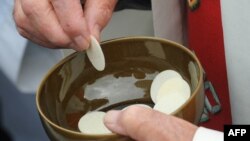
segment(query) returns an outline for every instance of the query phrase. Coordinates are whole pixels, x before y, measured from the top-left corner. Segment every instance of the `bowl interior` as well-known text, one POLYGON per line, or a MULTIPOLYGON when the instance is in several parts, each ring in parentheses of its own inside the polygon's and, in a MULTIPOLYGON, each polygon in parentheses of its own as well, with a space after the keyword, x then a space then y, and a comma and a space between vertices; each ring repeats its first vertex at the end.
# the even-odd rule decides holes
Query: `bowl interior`
POLYGON ((40 108, 40 112, 49 120, 55 124, 66 129, 78 132, 77 124, 81 116, 90 111, 98 110, 105 111, 112 109, 120 109, 131 104, 142 103, 152 106, 153 104, 150 98, 150 86, 154 77, 161 71, 168 69, 173 69, 180 73, 185 80, 190 84, 192 93, 195 90, 200 79, 200 70, 196 59, 192 56, 190 51, 179 45, 174 43, 159 39, 151 38, 127 38, 123 39, 119 39, 103 42, 101 46, 102 46, 106 61, 106 66, 105 70, 100 72, 95 70, 89 61, 85 53, 86 52, 75 53, 64 59, 49 72, 42 83, 38 91, 38 107, 40 108))

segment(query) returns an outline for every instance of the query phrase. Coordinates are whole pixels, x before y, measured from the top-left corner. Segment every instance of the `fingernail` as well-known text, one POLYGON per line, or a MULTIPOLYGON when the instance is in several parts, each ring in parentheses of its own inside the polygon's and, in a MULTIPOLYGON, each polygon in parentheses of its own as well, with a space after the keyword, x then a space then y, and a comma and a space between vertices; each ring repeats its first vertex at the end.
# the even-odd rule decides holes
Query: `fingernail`
POLYGON ((96 24, 92 30, 91 29, 91 33, 100 43, 100 27, 96 24))
POLYGON ((120 126, 119 119, 121 115, 121 111, 117 111, 113 110, 108 112, 107 112, 104 118, 104 122, 105 126, 111 130, 112 131, 119 134, 125 135, 126 133, 123 127, 122 126, 121 124, 120 126))
POLYGON ((108 111, 105 116, 104 119, 104 123, 108 125, 116 124, 120 115, 121 112, 119 111, 111 110, 113 111, 108 111))
POLYGON ((80 36, 75 37, 74 40, 75 43, 77 47, 77 50, 80 51, 87 49, 89 46, 89 41, 87 39, 80 35, 80 36))
POLYGON ((74 43, 70 43, 69 46, 69 48, 73 49, 77 48, 77 45, 74 43))

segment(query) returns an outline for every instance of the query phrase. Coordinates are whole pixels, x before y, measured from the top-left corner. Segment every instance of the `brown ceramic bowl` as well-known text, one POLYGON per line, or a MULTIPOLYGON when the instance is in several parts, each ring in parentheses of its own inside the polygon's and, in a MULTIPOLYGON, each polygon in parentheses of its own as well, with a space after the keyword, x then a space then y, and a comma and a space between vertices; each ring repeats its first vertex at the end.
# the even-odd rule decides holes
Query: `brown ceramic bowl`
POLYGON ((189 100, 173 114, 190 122, 197 124, 201 116, 204 104, 203 72, 199 62, 195 55, 186 48, 176 43, 163 39, 148 37, 130 37, 106 41, 101 43, 106 60, 106 66, 105 70, 100 72, 95 70, 89 61, 85 52, 74 53, 64 59, 51 69, 45 77, 38 90, 36 100, 39 113, 43 125, 50 139, 56 141, 91 141, 89 140, 98 141, 123 141, 132 140, 126 137, 114 134, 104 135, 90 135, 80 133, 77 127, 77 123, 81 116, 90 111, 98 110, 105 111, 112 109, 120 109, 128 105, 139 103, 143 103, 152 106, 153 104, 149 94, 151 82, 155 75, 161 71, 168 69, 173 69, 179 72, 191 87, 192 94, 189 100))

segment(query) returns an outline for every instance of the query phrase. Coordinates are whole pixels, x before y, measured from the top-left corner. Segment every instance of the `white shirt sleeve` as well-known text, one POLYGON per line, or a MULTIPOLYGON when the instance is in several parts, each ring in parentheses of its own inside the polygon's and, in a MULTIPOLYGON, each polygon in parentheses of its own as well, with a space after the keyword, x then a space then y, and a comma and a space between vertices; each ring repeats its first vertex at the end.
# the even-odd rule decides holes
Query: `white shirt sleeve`
POLYGON ((182 9, 182 5, 184 5, 185 4, 181 1, 175 0, 151 0, 152 6, 153 21, 154 33, 156 37, 159 37, 171 40, 179 43, 182 44, 184 43, 184 37, 185 27, 183 23, 184 21, 184 17, 182 9))
POLYGON ((194 136, 193 141, 222 141, 224 140, 224 136, 223 132, 218 131, 202 127, 199 127, 196 132, 194 136))

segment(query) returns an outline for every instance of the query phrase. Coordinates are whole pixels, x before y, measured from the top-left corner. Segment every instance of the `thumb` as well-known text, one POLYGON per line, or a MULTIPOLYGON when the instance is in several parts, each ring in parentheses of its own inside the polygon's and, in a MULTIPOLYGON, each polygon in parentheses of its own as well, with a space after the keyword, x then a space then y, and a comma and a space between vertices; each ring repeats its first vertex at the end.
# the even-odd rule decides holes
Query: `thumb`
POLYGON ((85 15, 90 31, 91 34, 96 37, 96 39, 100 41, 100 33, 102 29, 106 26, 110 19, 111 19, 114 8, 116 4, 117 0, 87 0, 84 6, 84 11, 85 15))
POLYGON ((181 119, 158 112, 151 109, 138 106, 129 106, 126 110, 120 111, 109 111, 104 118, 104 123, 110 130, 114 132, 122 135, 129 136, 134 139, 138 141, 153 141, 151 140, 158 141, 192 141, 194 134, 198 127, 190 123, 181 119))

